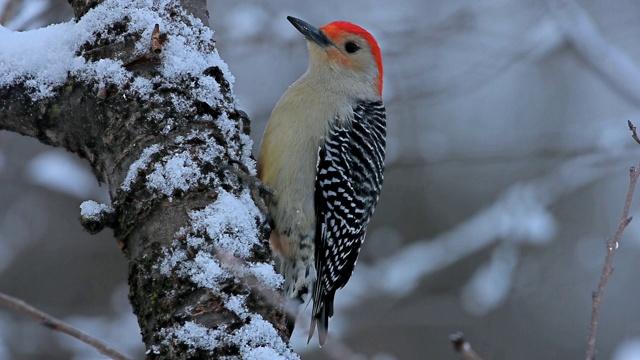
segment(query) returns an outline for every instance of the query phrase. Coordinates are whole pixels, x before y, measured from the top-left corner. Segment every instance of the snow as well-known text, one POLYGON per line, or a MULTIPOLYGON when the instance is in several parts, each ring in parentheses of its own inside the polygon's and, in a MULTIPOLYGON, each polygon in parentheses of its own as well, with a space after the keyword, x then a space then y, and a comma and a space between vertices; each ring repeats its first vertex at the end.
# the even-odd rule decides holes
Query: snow
POLYGON ((148 350, 144 353, 147 355, 152 354, 159 355, 161 350, 160 346, 156 345, 152 345, 149 350, 148 350))
POLYGON ((162 149, 162 145, 154 144, 144 150, 141 155, 130 167, 126 177, 121 187, 124 191, 131 191, 130 187, 137 177, 140 170, 146 168, 150 160, 152 155, 156 153, 162 149))
POLYGON ((282 276, 275 271, 273 264, 269 263, 253 263, 248 266, 248 273, 254 276, 258 279, 260 283, 268 288, 276 288, 282 285, 283 280, 282 276))
POLYGON ((264 320, 261 315, 252 315, 251 321, 239 329, 233 332, 230 338, 231 342, 239 345, 241 357, 245 359, 299 359, 299 356, 293 352, 282 340, 271 323, 264 320))
POLYGON ((100 204, 92 200, 88 200, 83 202, 80 206, 81 212, 81 216, 88 219, 93 220, 100 220, 100 213, 111 213, 115 211, 111 206, 104 204, 100 204))
MULTIPOLYGON (((68 22, 26 32, 15 32, 0 26, 0 88, 21 83, 25 83, 33 100, 55 95, 57 87, 66 83, 69 74, 82 80, 96 82, 96 91, 108 84, 127 89, 142 100, 161 101, 152 89, 174 88, 177 83, 188 83, 189 87, 179 94, 173 93, 170 97, 176 113, 193 112, 193 99, 188 94, 213 107, 222 107, 229 111, 235 110, 236 101, 232 96, 230 105, 220 93, 220 87, 212 76, 204 75, 206 69, 218 67, 232 88, 234 79, 226 64, 222 61, 213 45, 213 31, 191 16, 186 24, 170 20, 171 13, 166 8, 178 3, 173 0, 152 1, 140 0, 125 2, 106 0, 76 22, 68 22), (158 24, 162 33, 168 34, 168 40, 164 45, 161 55, 160 74, 151 79, 138 77, 124 68, 123 62, 134 59, 103 59, 96 61, 86 61, 80 47, 95 40, 98 35, 104 41, 123 43, 126 36, 110 34, 113 23, 127 21, 128 33, 143 34, 135 46, 140 55, 147 51, 153 27, 158 24), (16 44, 29 44, 29 46, 16 46, 16 44)), ((215 163, 216 158, 226 150, 214 142, 212 134, 203 132, 191 135, 207 141, 204 151, 194 156, 185 150, 167 156, 154 166, 147 178, 148 186, 170 198, 177 190, 186 191, 196 184, 209 183, 211 178, 200 173, 201 162, 215 163)), ((253 173, 256 163, 249 157, 253 143, 248 136, 241 134, 237 123, 229 118, 224 112, 218 119, 212 119, 210 115, 203 115, 201 120, 214 121, 228 139, 240 136, 240 145, 230 145, 228 151, 231 157, 246 163, 253 173)), ((123 190, 128 191, 142 169, 146 168, 152 155, 165 147, 156 143, 145 150, 139 159, 132 164, 122 185, 123 190)), ((167 117, 164 132, 168 134, 177 119, 167 117)), ((149 117, 159 117, 164 115, 156 114, 149 117)))
MULTIPOLYGON (((255 263, 244 260, 250 256, 253 248, 260 245, 256 220, 261 217, 248 191, 244 191, 238 196, 220 189, 217 200, 213 203, 200 210, 193 211, 189 214, 193 233, 206 235, 210 242, 206 241, 204 237, 189 235, 185 241, 190 248, 200 250, 193 260, 189 260, 185 252, 180 249, 178 240, 174 240, 174 247, 165 250, 165 256, 159 267, 162 274, 167 275, 176 273, 199 286, 212 289, 218 288, 221 282, 232 277, 251 275, 256 277, 262 286, 273 289, 281 285, 283 280, 281 276, 275 272, 273 263, 255 263), (214 252, 220 255, 216 258, 209 254, 214 252)), ((185 233, 185 229, 181 229, 175 237, 181 237, 185 233)))
POLYGON ((187 254, 184 250, 180 249, 176 247, 167 249, 164 252, 164 256, 161 262, 158 266, 160 273, 167 276, 170 275, 174 268, 180 264, 180 263, 188 258, 187 254))
POLYGON ((246 320, 249 315, 247 308, 245 306, 245 302, 248 295, 235 295, 227 298, 225 303, 225 307, 239 316, 242 320, 246 320))
POLYGON ((256 161, 251 157, 252 153, 251 151, 253 146, 253 141, 250 136, 240 133, 240 140, 243 152, 240 154, 241 162, 247 166, 250 172, 250 174, 255 176, 257 175, 256 168, 256 161))
POLYGON ((224 324, 220 329, 214 330, 210 329, 189 320, 182 325, 160 330, 160 336, 164 337, 163 343, 168 345, 172 342, 177 342, 188 345, 187 354, 195 354, 194 347, 211 351, 215 350, 221 342, 236 344, 240 351, 241 359, 299 359, 299 356, 290 350, 277 333, 271 324, 263 319, 260 315, 252 315, 252 319, 245 325, 234 331, 229 335, 224 332, 224 324))
POLYGON ((197 348, 212 351, 218 347, 220 338, 223 333, 221 330, 214 330, 210 329, 191 321, 187 321, 181 326, 177 326, 173 328, 160 330, 160 336, 165 338, 163 342, 165 345, 169 345, 173 340, 188 345, 188 354, 195 354, 194 348, 197 348))
MULTIPOLYGON (((58 24, 27 32, 16 32, 0 27, 0 88, 22 83, 26 85, 32 101, 56 95, 58 87, 65 83, 70 75, 82 81, 96 81, 96 91, 109 84, 123 90, 122 96, 136 95, 143 101, 161 101, 152 89, 173 89, 178 84, 187 84, 181 93, 173 93, 170 99, 176 114, 193 112, 194 98, 215 108, 222 108, 222 115, 215 119, 205 114, 198 121, 213 121, 225 138, 233 140, 225 147, 218 144, 212 131, 203 130, 176 137, 174 143, 154 144, 144 149, 138 159, 131 164, 121 185, 123 191, 132 191, 132 185, 142 178, 144 186, 171 201, 177 190, 185 192, 196 186, 216 186, 218 174, 202 170, 208 164, 218 168, 223 156, 242 161, 255 175, 255 163, 251 158, 252 140, 240 131, 242 127, 228 116, 237 104, 233 96, 230 103, 220 94, 220 87, 212 76, 204 75, 206 68, 219 67, 231 87, 234 79, 213 46, 213 31, 191 16, 186 23, 177 23, 170 19, 173 11, 166 10, 179 2, 172 0, 135 0, 127 2, 106 0, 76 22, 58 24), (134 59, 105 59, 90 61, 83 57, 81 46, 92 43, 98 35, 106 43, 123 43, 126 35, 111 35, 112 25, 118 22, 127 22, 127 33, 142 34, 135 46, 140 56, 148 50, 151 31, 156 23, 168 37, 161 54, 160 74, 150 79, 137 77, 123 67, 123 62, 134 59)), ((173 245, 164 249, 164 257, 159 260, 158 267, 162 275, 178 275, 200 287, 219 291, 221 282, 251 276, 258 279, 259 287, 273 289, 282 285, 282 277, 275 272, 273 263, 255 263, 249 260, 254 248, 260 245, 258 222, 262 218, 247 190, 237 195, 219 189, 218 197, 212 204, 189 213, 191 224, 177 232, 173 245), (183 242, 185 237, 190 250, 194 251, 195 256, 187 256, 183 242)), ((259 315, 248 313, 243 295, 226 299, 227 307, 245 320, 247 324, 228 335, 224 326, 214 331, 193 322, 159 332, 164 339, 188 345, 190 354, 196 348, 214 350, 220 341, 236 343, 244 358, 266 359, 279 358, 294 359, 298 358, 282 340, 273 326, 259 315)), ((81 215, 92 218, 112 208, 87 200, 81 206, 81 215)), ((167 118, 163 133, 168 134, 179 119, 167 118)), ((152 121, 165 114, 151 114, 148 119, 152 121)))
POLYGON ((24 79, 33 79, 28 85, 35 91, 34 99, 52 95, 51 84, 61 84, 66 81, 69 70, 76 67, 74 61, 84 62, 79 58, 74 57, 74 53, 78 46, 77 41, 71 37, 75 32, 75 24, 70 23, 58 24, 35 30, 24 32, 15 32, 0 26, 0 88, 24 79), (16 44, 29 44, 29 46, 16 46, 16 44))
POLYGON ((146 177, 150 188, 158 190, 170 197, 176 189, 187 191, 202 176, 198 164, 192 159, 190 154, 186 151, 174 155, 165 159, 164 163, 155 163, 153 172, 146 177))
POLYGON ((255 168, 255 161, 251 157, 251 152, 253 145, 253 141, 250 136, 244 134, 238 131, 238 128, 242 128, 242 124, 238 125, 235 121, 230 119, 226 114, 222 114, 216 121, 216 123, 226 138, 232 138, 239 132, 241 152, 239 153, 237 148, 232 147, 228 150, 232 158, 239 159, 248 167, 252 175, 256 175, 255 168))
POLYGON ((96 90, 108 83, 121 87, 132 83, 131 89, 147 100, 152 89, 148 81, 138 79, 125 69, 121 60, 104 59, 94 62, 85 60, 80 51, 81 46, 94 40, 97 34, 103 39, 110 39, 116 42, 124 42, 124 35, 114 36, 108 33, 112 24, 128 19, 128 33, 139 33, 143 35, 135 47, 141 55, 148 50, 151 32, 155 24, 159 24, 161 32, 169 34, 169 41, 165 44, 162 54, 161 76, 154 79, 161 86, 168 86, 189 76, 198 79, 197 86, 192 89, 200 100, 213 105, 216 98, 220 99, 219 86, 212 77, 202 75, 205 69, 214 66, 219 67, 232 86, 233 80, 227 66, 220 58, 216 50, 203 51, 202 46, 212 43, 213 31, 189 15, 191 25, 170 21, 171 12, 163 9, 174 4, 173 0, 156 1, 136 0, 126 2, 107 0, 77 21, 51 25, 47 27, 24 32, 14 32, 0 25, 0 88, 24 82, 31 91, 31 99, 36 100, 54 95, 56 87, 65 83, 69 74, 84 80, 98 79, 96 90), (28 44, 28 46, 15 46, 18 44, 28 44))
POLYGON ((207 252, 201 251, 195 257, 192 261, 182 263, 177 273, 189 279, 201 287, 212 289, 219 289, 222 282, 227 279, 233 276, 233 273, 226 271, 220 261, 207 252))
POLYGON ((189 215, 192 221, 192 225, 195 231, 207 233, 208 237, 214 240, 214 245, 217 250, 236 257, 245 258, 249 256, 252 248, 260 244, 259 240, 255 237, 258 232, 256 220, 260 215, 251 198, 248 193, 244 194, 239 197, 225 191, 220 191, 217 201, 207 206, 201 210, 191 212, 189 215), (227 234, 228 229, 234 232, 233 238, 227 234), (237 238, 244 239, 238 242, 237 238))
MULTIPOLYGON (((176 234, 176 238, 183 238, 186 233, 186 245, 198 253, 192 258, 187 256, 186 252, 179 247, 183 245, 176 239, 172 247, 164 250, 164 257, 159 265, 160 273, 166 276, 177 275, 189 280, 199 287, 207 288, 224 295, 220 290, 221 283, 228 280, 241 281, 240 278, 251 275, 258 279, 260 287, 272 290, 282 285, 283 278, 275 272, 274 263, 254 263, 247 260, 255 246, 259 245, 257 222, 261 217, 247 189, 237 196, 220 188, 217 200, 202 209, 190 212, 191 226, 190 232, 183 228, 176 234)), ((238 345, 243 358, 259 359, 298 358, 280 338, 273 326, 259 315, 250 313, 245 306, 246 296, 236 295, 225 298, 225 306, 248 323, 228 336, 223 329, 211 330, 192 322, 187 322, 182 326, 169 329, 163 329, 161 333, 166 341, 177 341, 190 346, 191 352, 196 347, 212 350, 221 341, 238 345)))
MULTIPOLYGON (((147 185, 150 189, 158 191, 172 200, 172 196, 176 190, 186 192, 192 187, 200 184, 207 185, 212 183, 216 178, 214 173, 203 174, 200 169, 203 164, 216 164, 220 162, 220 157, 225 153, 225 149, 216 142, 212 133, 205 131, 199 132, 193 131, 186 138, 178 137, 175 144, 180 148, 173 153, 165 156, 153 165, 153 169, 150 174, 146 176, 147 185), (205 142, 202 146, 197 147, 196 154, 191 154, 194 148, 186 141, 198 139, 198 142, 205 142)), ((125 191, 125 185, 131 183, 131 179, 135 179, 139 169, 148 165, 148 158, 144 153, 139 161, 146 159, 138 164, 134 163, 128 172, 127 179, 123 184, 125 191)), ((229 145, 231 150, 234 145, 229 145)))

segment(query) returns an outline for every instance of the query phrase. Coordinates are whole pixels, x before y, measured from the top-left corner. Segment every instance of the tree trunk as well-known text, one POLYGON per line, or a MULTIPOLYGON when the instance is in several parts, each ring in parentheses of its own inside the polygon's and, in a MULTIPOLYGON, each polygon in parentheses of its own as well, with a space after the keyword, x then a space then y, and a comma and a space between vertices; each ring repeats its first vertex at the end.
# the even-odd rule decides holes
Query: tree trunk
POLYGON ((226 66, 218 57, 212 31, 202 23, 207 17, 205 0, 124 1, 72 0, 76 21, 26 33, 0 34, 31 48, 42 57, 40 65, 30 55, 14 64, 10 54, 0 54, 0 69, 10 69, 8 77, 0 73, 0 129, 34 137, 46 144, 62 147, 88 160, 98 180, 109 187, 111 206, 98 206, 92 202, 83 203, 82 224, 94 233, 106 226, 113 228, 115 238, 129 261, 130 300, 139 323, 149 359, 217 358, 222 355, 249 358, 297 358, 289 346, 280 299, 281 279, 274 271, 267 238, 269 230, 265 218, 257 209, 245 184, 234 175, 220 170, 234 163, 242 163, 253 173, 248 119, 237 109, 226 66), (43 42, 23 41, 18 35, 50 40, 43 42), (62 70, 61 79, 50 74, 62 70), (37 66, 47 66, 45 72, 37 66))

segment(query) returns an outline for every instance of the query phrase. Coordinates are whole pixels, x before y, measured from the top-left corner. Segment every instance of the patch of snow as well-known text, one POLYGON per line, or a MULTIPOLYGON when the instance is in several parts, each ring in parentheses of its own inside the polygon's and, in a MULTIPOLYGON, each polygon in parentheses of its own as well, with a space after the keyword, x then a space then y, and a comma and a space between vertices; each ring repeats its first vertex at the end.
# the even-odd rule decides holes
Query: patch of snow
POLYGON ((245 258, 249 256, 253 247, 260 244, 259 240, 256 236, 258 233, 256 219, 261 216, 248 192, 244 192, 238 197, 228 192, 221 190, 218 195, 218 199, 213 203, 200 210, 191 212, 189 215, 192 221, 192 225, 195 231, 206 233, 214 242, 215 249, 226 254, 241 258, 245 258), (227 234, 228 230, 234 233, 233 237, 227 234))
POLYGON ((160 346, 156 345, 152 345, 149 350, 148 350, 144 353, 147 355, 152 354, 159 355, 161 350, 160 346))
POLYGON ((211 289, 219 289, 221 282, 233 276, 233 273, 224 268, 220 261, 207 252, 200 251, 192 261, 181 262, 178 274, 189 279, 199 286, 211 289))
POLYGON ((146 177, 147 185, 150 189, 159 191, 171 200, 173 194, 177 189, 185 192, 194 186, 201 184, 208 185, 217 179, 213 173, 204 174, 200 171, 202 164, 216 164, 220 162, 220 156, 225 153, 225 149, 216 142, 213 135, 209 131, 198 132, 194 131, 186 137, 179 136, 176 140, 176 145, 180 146, 180 149, 169 155, 167 155, 154 164, 152 172, 146 177), (195 146, 184 143, 185 141, 196 139, 205 144, 195 146))
MULTIPOLYGON (((251 348, 247 350, 243 356, 247 359, 261 360, 280 359, 284 357, 272 348, 266 347, 259 347, 257 348, 251 348)), ((288 356, 283 358, 289 358, 288 356)))
MULTIPOLYGON (((215 289, 219 286, 220 282, 232 277, 250 275, 256 277, 262 286, 269 288, 276 288, 282 285, 283 279, 274 269, 273 263, 256 263, 243 261, 250 256, 254 246, 260 245, 256 220, 262 216, 254 204, 248 191, 244 191, 237 197, 233 194, 220 189, 217 200, 213 203, 200 210, 193 211, 189 214, 193 231, 197 234, 206 234, 211 243, 199 236, 188 236, 186 242, 189 247, 200 251, 193 260, 189 260, 185 252, 178 248, 178 240, 174 241, 175 246, 165 250, 165 256, 159 266, 161 273, 167 275, 177 268, 176 272, 201 287, 215 289), (221 258, 214 258, 209 253, 219 253, 221 258)), ((186 231, 182 228, 175 237, 182 237, 186 231)))
POLYGON ((96 35, 120 43, 125 41, 125 35, 110 35, 109 30, 114 23, 126 21, 129 33, 143 34, 135 47, 141 55, 148 49, 151 32, 155 24, 159 24, 161 32, 168 34, 169 38, 163 49, 161 70, 165 76, 154 80, 164 81, 167 86, 188 76, 197 79, 192 89, 200 100, 212 105, 215 98, 221 98, 218 84, 210 77, 203 74, 204 70, 213 66, 220 67, 231 86, 234 80, 227 67, 213 47, 213 31, 192 16, 184 14, 191 24, 177 23, 171 20, 171 12, 164 9, 178 3, 174 0, 149 1, 143 0, 121 1, 107 0, 94 8, 76 22, 72 21, 26 32, 16 32, 0 26, 0 88, 23 81, 32 91, 30 96, 35 100, 54 95, 54 88, 66 82, 69 73, 83 80, 98 80, 97 88, 108 82, 120 87, 133 83, 132 90, 138 92, 144 100, 152 89, 147 81, 136 78, 124 68, 121 61, 105 59, 94 62, 85 60, 82 55, 76 56, 82 45, 95 40, 96 35), (211 51, 202 49, 211 45, 211 51))
POLYGON ((139 94, 142 100, 149 100, 147 95, 153 93, 153 85, 152 81, 146 78, 140 77, 135 77, 131 85, 132 89, 139 94))
POLYGON ((282 276, 275 271, 273 264, 267 263, 253 263, 249 265, 248 272, 259 280, 260 284, 265 286, 269 288, 277 288, 282 285, 284 280, 282 276))
POLYGON ((132 189, 130 187, 137 177, 140 170, 146 168, 150 160, 152 155, 153 155, 162 149, 162 145, 154 144, 144 150, 143 151, 139 159, 134 162, 130 167, 121 188, 126 191, 130 191, 132 189))
POLYGON ((225 307, 233 312, 239 316, 244 321, 249 315, 247 308, 245 306, 245 302, 248 295, 235 295, 228 298, 225 303, 225 307))
POLYGON ((164 256, 159 266, 160 273, 166 276, 170 275, 174 268, 179 265, 182 261, 186 260, 188 257, 185 251, 176 247, 173 247, 164 251, 164 256))
POLYGON ((234 332, 231 336, 231 342, 239 345, 241 357, 247 359, 299 359, 299 356, 292 351, 282 340, 271 323, 267 322, 259 315, 252 315, 250 322, 234 332), (266 356, 270 356, 266 358, 259 356, 266 356))
POLYGON ((240 155, 240 161, 247 166, 251 175, 257 176, 256 167, 256 162, 252 157, 251 159, 252 153, 253 141, 250 136, 240 133, 240 137, 242 149, 242 153, 240 155))
POLYGON ((188 345, 188 354, 194 354, 194 348, 197 348, 212 351, 216 349, 219 344, 219 340, 223 334, 221 330, 212 330, 205 327, 194 322, 188 321, 183 324, 183 325, 168 329, 161 329, 159 335, 165 338, 162 343, 168 346, 172 342, 176 342, 188 345))
POLYGON ((277 333, 273 325, 266 321, 259 315, 252 315, 250 322, 229 335, 224 332, 225 326, 218 330, 213 330, 191 321, 187 321, 183 325, 161 330, 159 335, 164 337, 163 344, 168 345, 174 342, 188 345, 187 354, 194 354, 195 348, 213 351, 223 342, 236 344, 240 350, 240 356, 244 359, 268 360, 275 359, 299 359, 299 356, 289 349, 277 333))
MULTIPOLYGON (((160 264, 160 270, 163 275, 176 274, 189 280, 198 286, 219 291, 220 282, 249 275, 255 276, 263 287, 274 288, 281 286, 283 278, 275 272, 273 263, 253 263, 245 260, 250 256, 254 246, 259 245, 257 221, 261 216, 246 189, 238 196, 220 189, 217 200, 204 208, 190 213, 192 230, 183 228, 176 234, 176 238, 183 238, 186 233, 190 233, 185 240, 174 240, 173 246, 163 251, 165 255, 160 264), (197 252, 194 258, 187 257, 184 250, 178 248, 184 244, 178 241, 184 241, 188 247, 197 252), (212 253, 219 254, 213 257, 212 253)), ((227 334, 224 329, 212 330, 195 323, 189 322, 182 326, 162 330, 161 333, 167 342, 179 342, 189 346, 213 350, 219 342, 237 344, 242 358, 259 359, 298 359, 297 355, 284 343, 271 323, 267 322, 259 315, 250 313, 245 305, 246 295, 237 295, 225 299, 225 306, 248 323, 231 334, 227 334)))
MULTIPOLYGON (((219 68, 232 88, 234 80, 227 66, 220 58, 213 42, 213 31, 198 19, 182 13, 188 20, 184 23, 173 21, 167 8, 181 9, 177 0, 161 0, 157 1, 135 0, 124 2, 113 0, 106 0, 84 15, 81 19, 26 32, 15 32, 0 26, 0 87, 23 83, 31 90, 30 95, 33 100, 54 95, 58 86, 62 85, 67 81, 69 74, 84 81, 95 81, 97 90, 110 83, 120 88, 128 88, 143 100, 161 101, 154 93, 154 89, 173 88, 178 83, 188 83, 187 92, 194 95, 196 99, 214 107, 224 107, 233 111, 238 101, 232 96, 232 104, 227 104, 220 92, 220 87, 213 77, 205 74, 206 70, 212 67, 219 68), (156 23, 168 37, 161 54, 162 60, 159 67, 161 75, 150 79, 138 77, 124 68, 122 60, 104 59, 88 62, 82 55, 82 45, 93 42, 98 37, 106 41, 121 43, 125 41, 126 34, 113 35, 112 25, 119 22, 127 23, 127 34, 138 33, 142 36, 135 46, 141 55, 148 50, 151 31, 156 23)), ((210 142, 197 158, 185 152, 179 152, 163 159, 161 163, 154 165, 153 171, 148 177, 150 187, 169 197, 177 190, 186 191, 196 183, 207 183, 211 180, 199 173, 199 160, 212 162, 216 156, 228 150, 230 156, 246 163, 251 171, 255 173, 255 162, 250 159, 251 141, 248 136, 242 136, 240 145, 232 145, 225 149, 215 143, 209 135, 204 133, 196 135, 210 142)), ((159 145, 154 145, 144 151, 139 160, 132 165, 122 185, 123 190, 128 191, 138 175, 138 171, 147 166, 151 155, 163 148, 159 145)), ((224 112, 219 119, 214 119, 224 134, 230 138, 238 136, 239 128, 224 112)), ((193 100, 174 93, 171 99, 177 113, 184 111, 193 111, 193 100)), ((167 133, 173 128, 175 119, 168 119, 163 131, 167 133)), ((212 121, 211 115, 204 115, 203 119, 212 121)), ((150 116, 150 122, 160 115, 150 116)))
POLYGON ((174 191, 178 189, 186 191, 200 179, 201 175, 199 165, 194 161, 189 153, 185 151, 174 155, 170 157, 165 157, 162 162, 156 163, 152 172, 147 177, 147 185, 152 189, 158 190, 170 198, 174 191))
POLYGON ((111 206, 104 204, 100 204, 92 200, 88 200, 81 203, 80 207, 81 211, 81 217, 86 218, 93 220, 100 220, 100 213, 111 213, 115 211, 111 206))
POLYGON ((62 84, 67 78, 69 70, 73 68, 74 53, 79 45, 71 38, 76 24, 70 23, 57 24, 35 30, 23 32, 15 32, 0 26, 0 88, 24 79, 33 79, 27 85, 35 91, 32 97, 36 99, 52 95, 50 87, 54 84, 62 84))

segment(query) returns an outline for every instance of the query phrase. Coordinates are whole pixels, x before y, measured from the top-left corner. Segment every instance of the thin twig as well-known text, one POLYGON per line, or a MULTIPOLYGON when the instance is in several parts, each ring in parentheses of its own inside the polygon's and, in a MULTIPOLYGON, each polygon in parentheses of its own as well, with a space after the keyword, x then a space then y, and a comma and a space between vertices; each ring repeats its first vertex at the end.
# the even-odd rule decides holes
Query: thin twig
POLYGON ((453 346, 455 352, 459 353, 464 359, 469 360, 483 360, 472 348, 470 343, 464 338, 464 334, 461 332, 457 332, 448 336, 453 346))
POLYGON ((640 138, 638 137, 637 130, 636 126, 629 120, 628 119, 628 124, 629 128, 632 132, 632 136, 635 141, 639 144, 640 144, 640 138))
MULTIPOLYGON (((596 292, 592 293, 592 312, 589 330, 587 351, 586 352, 586 359, 591 360, 595 359, 596 351, 596 336, 598 319, 603 295, 608 281, 613 271, 612 262, 615 251, 619 246, 620 239, 624 231, 633 218, 628 215, 636 185, 640 172, 637 168, 631 167, 630 172, 630 182, 620 222, 612 240, 607 241, 607 252, 600 281, 596 292)), ((630 128, 634 134, 635 139, 637 136, 633 124, 629 122, 630 128)))
POLYGON ((104 355, 116 360, 130 360, 132 359, 122 354, 101 341, 75 328, 68 324, 45 313, 35 308, 21 300, 0 292, 0 303, 26 314, 38 320, 44 326, 71 336, 91 346, 104 355))

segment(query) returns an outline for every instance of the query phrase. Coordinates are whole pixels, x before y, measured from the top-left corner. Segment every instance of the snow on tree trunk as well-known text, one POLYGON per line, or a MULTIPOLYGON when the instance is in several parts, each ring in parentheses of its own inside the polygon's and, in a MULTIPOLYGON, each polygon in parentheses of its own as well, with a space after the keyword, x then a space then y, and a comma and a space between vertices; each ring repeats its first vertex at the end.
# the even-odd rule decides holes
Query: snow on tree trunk
POLYGON ((129 263, 130 299, 139 322, 149 359, 215 358, 224 356, 256 359, 298 358, 289 347, 280 304, 281 277, 275 273, 266 237, 268 232, 266 221, 256 207, 246 187, 235 176, 218 170, 238 161, 254 172, 248 120, 238 109, 232 90, 233 78, 216 51, 212 31, 200 21, 206 18, 206 1, 142 0, 73 1, 75 21, 20 33, 0 27, 0 128, 36 138, 44 143, 62 147, 89 161, 98 180, 108 186, 112 204, 84 203, 81 207, 81 221, 91 232, 110 226, 129 263))

